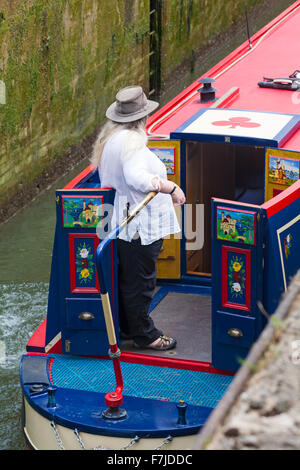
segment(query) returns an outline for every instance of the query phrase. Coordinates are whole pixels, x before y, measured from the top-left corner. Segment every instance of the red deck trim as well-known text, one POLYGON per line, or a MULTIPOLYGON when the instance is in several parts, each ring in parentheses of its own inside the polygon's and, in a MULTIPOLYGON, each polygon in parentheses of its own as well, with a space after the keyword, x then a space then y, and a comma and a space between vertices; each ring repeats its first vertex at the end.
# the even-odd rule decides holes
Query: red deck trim
POLYGON ((276 214, 298 199, 300 196, 300 179, 291 186, 283 191, 279 194, 268 201, 261 206, 266 212, 269 218, 276 214))
POLYGON ((212 367, 210 362, 205 362, 192 360, 188 360, 175 358, 170 358, 141 354, 122 351, 121 356, 121 362, 124 362, 141 364, 160 367, 164 367, 176 369, 188 370, 226 375, 232 376, 235 374, 229 371, 225 371, 212 367))

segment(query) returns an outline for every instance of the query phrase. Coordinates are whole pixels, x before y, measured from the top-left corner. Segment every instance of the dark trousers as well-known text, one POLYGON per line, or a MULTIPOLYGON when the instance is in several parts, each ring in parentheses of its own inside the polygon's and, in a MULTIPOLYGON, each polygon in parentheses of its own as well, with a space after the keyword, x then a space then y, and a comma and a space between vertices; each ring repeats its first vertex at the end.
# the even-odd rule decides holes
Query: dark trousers
POLYGON ((156 261, 162 245, 163 240, 161 239, 149 245, 142 245, 139 237, 129 242, 117 239, 117 248, 119 260, 119 272, 118 276, 119 284, 119 316, 120 330, 124 333, 131 336, 139 346, 145 346, 158 338, 163 333, 156 328, 153 321, 149 315, 149 307, 152 299, 156 284, 156 261))

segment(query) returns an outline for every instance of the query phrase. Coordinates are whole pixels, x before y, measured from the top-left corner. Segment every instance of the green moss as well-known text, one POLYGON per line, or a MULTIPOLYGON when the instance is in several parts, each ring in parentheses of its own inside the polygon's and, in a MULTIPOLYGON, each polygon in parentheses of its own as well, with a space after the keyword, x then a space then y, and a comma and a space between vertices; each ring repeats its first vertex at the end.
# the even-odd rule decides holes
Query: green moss
MULTIPOLYGON (((0 58, 0 79, 5 81, 7 93, 7 104, 0 107, 0 149, 6 153, 0 158, 5 160, 6 181, 12 181, 16 184, 25 177, 30 180, 51 163, 70 146, 77 143, 96 128, 104 120, 105 109, 114 99, 116 90, 129 84, 140 83, 147 91, 149 84, 149 0, 113 0, 107 1, 89 0, 37 0, 27 2, 15 0, 11 6, 9 19, 0 8, 0 58)), ((198 2, 194 0, 169 0, 164 3, 163 70, 169 74, 193 51, 194 57, 211 35, 222 31, 239 16, 243 4, 242 0, 215 1, 205 0, 198 2)), ((248 0, 248 5, 255 4, 259 0, 248 0)), ((2 176, 0 166, 0 182, 2 176)), ((4 187, 0 186, 0 194, 4 187)))
MULTIPOLYGON (((192 0, 169 0, 163 3, 163 22, 164 26, 163 31, 162 51, 164 66, 162 71, 163 79, 168 75, 190 56, 193 49, 196 54, 201 51, 212 37, 215 37, 225 31, 234 23, 244 17, 244 0, 215 0, 217 1, 205 0, 200 1, 192 0)), ((261 0, 247 0, 246 4, 249 10, 261 0)))

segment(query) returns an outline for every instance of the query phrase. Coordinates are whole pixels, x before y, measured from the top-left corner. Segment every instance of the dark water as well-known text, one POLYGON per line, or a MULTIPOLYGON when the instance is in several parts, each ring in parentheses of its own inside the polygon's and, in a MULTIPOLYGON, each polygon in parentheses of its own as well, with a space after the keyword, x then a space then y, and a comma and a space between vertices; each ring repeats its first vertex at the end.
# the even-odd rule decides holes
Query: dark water
MULTIPOLYGON (((24 446, 20 417, 21 413, 21 396, 19 384, 19 362, 30 337, 45 317, 46 312, 53 238, 55 226, 55 189, 63 187, 76 174, 87 165, 86 161, 81 164, 66 177, 56 183, 29 206, 21 211, 12 219, 0 227, 0 254, 1 258, 0 269, 0 449, 21 450, 24 446)), ((245 25, 238 25, 224 41, 219 41, 208 54, 197 61, 193 73, 189 71, 179 79, 177 83, 163 95, 163 103, 167 101, 220 60, 246 39, 246 30, 245 25)), ((250 17, 250 30, 252 34, 294 2, 285 0, 266 0, 255 16, 250 17)))
POLYGON ((76 175, 79 171, 87 166, 88 162, 84 161, 66 177, 60 180, 49 190, 5 224, 0 227, 0 250, 1 254, 0 285, 0 426, 0 449, 16 450, 24 448, 24 444, 20 421, 21 411, 21 396, 19 384, 19 365, 21 356, 25 353, 26 345, 29 339, 46 315, 53 240, 54 236, 56 211, 55 194, 55 188, 61 188, 76 175))

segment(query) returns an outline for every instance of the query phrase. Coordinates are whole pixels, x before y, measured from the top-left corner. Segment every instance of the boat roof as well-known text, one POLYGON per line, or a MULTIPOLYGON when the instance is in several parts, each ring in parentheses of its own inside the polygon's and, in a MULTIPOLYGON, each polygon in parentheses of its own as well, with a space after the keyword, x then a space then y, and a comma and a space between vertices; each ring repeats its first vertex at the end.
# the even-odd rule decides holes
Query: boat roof
MULTIPOLYGON (((278 139, 277 143, 280 147, 292 150, 300 150, 299 112, 300 108, 300 91, 294 91, 259 87, 257 83, 265 77, 279 78, 286 78, 296 70, 300 69, 298 45, 300 22, 300 0, 294 3, 280 15, 258 32, 251 39, 252 49, 247 41, 207 72, 149 118, 147 129, 150 138, 178 138, 188 125, 195 120, 195 116, 203 116, 203 112, 212 105, 216 107, 215 114, 225 108, 229 110, 238 110, 255 111, 269 113, 281 113, 281 115, 292 115, 294 125, 292 131, 286 134, 286 138, 282 140, 278 139), (211 85, 217 88, 216 98, 221 98, 220 102, 210 103, 199 103, 200 95, 198 90, 202 86, 198 80, 204 77, 211 77, 217 81, 211 85)), ((231 116, 237 113, 231 112, 231 116)))

